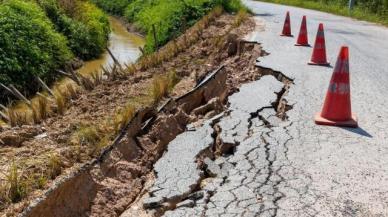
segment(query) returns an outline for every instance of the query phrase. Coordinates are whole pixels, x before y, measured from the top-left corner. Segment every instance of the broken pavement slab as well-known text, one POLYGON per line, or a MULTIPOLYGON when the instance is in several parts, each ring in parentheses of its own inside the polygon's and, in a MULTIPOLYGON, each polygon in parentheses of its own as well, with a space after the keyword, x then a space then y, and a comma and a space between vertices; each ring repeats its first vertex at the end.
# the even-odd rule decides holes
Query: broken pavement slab
POLYGON ((157 162, 154 167, 157 178, 149 193, 150 197, 144 200, 143 204, 144 208, 151 208, 163 206, 163 203, 168 202, 176 203, 180 201, 191 193, 197 188, 200 181, 203 177, 203 171, 199 169, 196 161, 198 156, 207 149, 211 148, 214 142, 212 135, 214 132, 213 126, 214 122, 222 116, 222 114, 204 122, 203 125, 185 132, 177 136, 173 141, 169 143, 167 152, 157 162))
MULTIPOLYGON (((221 204, 229 198, 234 201, 237 199, 245 200, 258 197, 248 187, 233 190, 230 185, 242 184, 243 176, 231 176, 231 174, 239 174, 235 171, 246 169, 242 164, 235 164, 232 160, 233 156, 225 158, 221 157, 212 162, 209 158, 205 158, 204 163, 207 167, 209 174, 218 177, 213 181, 220 180, 219 182, 211 181, 200 186, 201 181, 204 177, 204 171, 201 170, 196 162, 201 152, 215 144, 215 140, 211 135, 215 132, 213 128, 215 124, 219 126, 221 130, 220 138, 222 142, 231 137, 231 143, 237 144, 244 141, 248 136, 251 125, 251 119, 258 119, 257 113, 265 108, 270 108, 279 99, 278 95, 282 90, 285 85, 270 75, 266 75, 259 80, 242 86, 239 91, 229 97, 229 106, 228 115, 220 115, 211 121, 207 121, 200 127, 194 128, 179 135, 168 145, 168 150, 155 165, 154 169, 156 176, 155 184, 149 191, 150 197, 145 199, 143 203, 144 208, 160 207, 167 203, 172 203, 172 207, 178 204, 176 209, 165 212, 165 216, 190 216, 190 214, 196 214, 206 212, 209 200, 218 203, 217 198, 222 198, 221 204), (195 200, 183 201, 190 194, 196 191, 200 187, 204 188, 207 199, 196 201, 195 200), (222 193, 227 195, 217 195, 218 191, 224 186, 234 192, 222 193), (221 178, 229 176, 233 177, 227 183, 221 178), (244 197, 249 193, 249 198, 244 197), (230 126, 230 122, 236 123, 230 126), (216 192, 216 197, 212 196, 216 192)), ((272 108, 274 115, 277 112, 272 108)), ((170 209, 168 206, 164 209, 170 209)))

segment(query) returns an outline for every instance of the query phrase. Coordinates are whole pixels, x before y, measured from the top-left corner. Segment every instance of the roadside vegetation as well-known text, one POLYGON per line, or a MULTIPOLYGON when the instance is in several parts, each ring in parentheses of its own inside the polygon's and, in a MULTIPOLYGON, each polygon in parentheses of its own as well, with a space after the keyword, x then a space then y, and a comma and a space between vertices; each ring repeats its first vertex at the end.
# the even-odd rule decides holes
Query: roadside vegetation
MULTIPOLYGON (((110 30, 107 16, 93 4, 87 1, 79 0, 3 0, 0 4, 0 82, 6 85, 12 84, 23 93, 31 94, 37 92, 37 84, 35 78, 39 77, 46 82, 50 83, 54 81, 58 75, 55 70, 64 68, 69 65, 76 56, 85 60, 97 57, 103 52, 106 47, 110 30)), ((0 89, 0 98, 3 103, 9 94, 4 89, 0 89)))
POLYGON ((347 16, 362 20, 369 21, 382 24, 388 26, 388 0, 355 0, 355 4, 352 11, 349 11, 348 0, 260 0, 260 1, 276 3, 289 5, 322 11, 344 16, 347 16))
POLYGON ((240 1, 241 0, 93 0, 96 4, 108 12, 124 17, 130 23, 134 24, 137 29, 146 34, 146 45, 144 49, 145 53, 151 53, 168 42, 170 40, 179 36, 182 32, 195 23, 208 12, 217 6, 222 6, 227 12, 236 12, 244 7, 240 1))

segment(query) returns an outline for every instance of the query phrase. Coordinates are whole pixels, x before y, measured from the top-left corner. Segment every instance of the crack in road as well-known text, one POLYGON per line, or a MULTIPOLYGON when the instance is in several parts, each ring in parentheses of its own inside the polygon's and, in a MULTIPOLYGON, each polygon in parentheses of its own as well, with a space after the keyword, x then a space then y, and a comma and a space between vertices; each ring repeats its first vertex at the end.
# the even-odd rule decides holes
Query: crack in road
MULTIPOLYGON (((226 171, 226 176, 219 174, 215 177, 205 175, 198 183, 200 188, 192 189, 194 193, 199 191, 204 192, 205 196, 198 200, 192 200, 185 196, 159 214, 165 216, 218 216, 230 214, 237 216, 253 216, 259 214, 274 216, 280 208, 278 202, 286 196, 278 188, 285 182, 285 178, 280 174, 282 168, 275 165, 279 146, 284 146, 292 139, 286 131, 291 124, 280 118, 277 110, 289 87, 285 87, 290 81, 283 83, 279 81, 285 79, 278 73, 276 77, 271 75, 264 76, 259 80, 250 84, 243 85, 239 92, 229 97, 229 111, 214 124, 219 130, 214 129, 213 142, 217 144, 217 139, 223 144, 234 144, 233 153, 228 152, 212 161, 206 161, 208 168, 220 168, 216 171, 226 171), (285 133, 288 137, 280 136, 285 133), (186 208, 186 204, 191 205, 186 208)), ((284 153, 289 149, 283 147, 284 153)))

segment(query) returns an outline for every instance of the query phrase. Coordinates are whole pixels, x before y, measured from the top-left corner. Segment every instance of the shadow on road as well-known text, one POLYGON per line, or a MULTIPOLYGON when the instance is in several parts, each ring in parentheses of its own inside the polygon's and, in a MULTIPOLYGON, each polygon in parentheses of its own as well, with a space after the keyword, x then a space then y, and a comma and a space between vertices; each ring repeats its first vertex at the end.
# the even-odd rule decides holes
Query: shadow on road
POLYGON ((360 135, 363 136, 370 138, 373 138, 373 136, 366 131, 360 127, 356 128, 351 128, 341 127, 341 128, 346 130, 360 135))
POLYGON ((257 13, 253 12, 254 14, 254 16, 271 17, 275 16, 273 15, 275 14, 267 13, 257 13))

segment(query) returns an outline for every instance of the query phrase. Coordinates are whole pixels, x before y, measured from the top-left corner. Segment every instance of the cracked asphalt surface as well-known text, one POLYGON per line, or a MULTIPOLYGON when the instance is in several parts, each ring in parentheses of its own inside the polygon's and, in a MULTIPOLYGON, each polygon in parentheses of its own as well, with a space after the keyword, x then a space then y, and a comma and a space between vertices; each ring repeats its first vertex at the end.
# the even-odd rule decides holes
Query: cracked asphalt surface
POLYGON ((388 58, 388 29, 369 23, 309 10, 245 0, 244 3, 256 14, 255 19, 266 26, 249 38, 260 43, 269 55, 258 59, 258 66, 280 72, 287 77, 293 79, 293 84, 283 98, 293 107, 287 113, 287 120, 278 119, 273 104, 285 85, 270 75, 264 76, 259 80, 242 86, 239 92, 229 97, 229 109, 223 116, 202 125, 182 134, 169 144, 168 150, 156 166, 156 180, 150 197, 144 201, 144 205, 152 208, 155 204, 168 207, 162 216, 298 216, 388 216, 388 147, 386 126, 388 126, 388 84, 388 58), (319 21, 325 24, 326 44, 329 61, 334 65, 340 46, 344 44, 350 47, 350 62, 353 111, 358 115, 360 128, 355 129, 321 126, 315 125, 313 118, 315 113, 320 111, 332 72, 332 68, 307 65, 313 48, 293 46, 297 38, 279 37, 286 11, 290 11, 293 30, 293 34, 297 36, 302 16, 307 14, 310 44, 313 44, 319 21), (219 138, 223 143, 236 145, 234 152, 214 160, 205 159, 207 176, 195 166, 196 159, 206 147, 211 147, 215 141, 210 135, 213 131, 213 125, 220 127, 219 138), (172 153, 178 143, 181 151, 172 153), (180 180, 192 180, 182 186, 180 180), (192 139, 191 134, 203 135, 192 139), (181 193, 175 189, 185 188, 181 193), (172 203, 176 205, 169 206, 164 203, 172 203), (192 175, 184 175, 193 170, 192 175), (171 192, 177 193, 171 198, 171 192), (188 164, 192 169, 185 168, 188 164), (207 132, 207 136, 200 132, 207 132))

